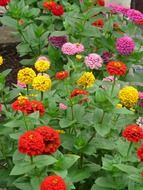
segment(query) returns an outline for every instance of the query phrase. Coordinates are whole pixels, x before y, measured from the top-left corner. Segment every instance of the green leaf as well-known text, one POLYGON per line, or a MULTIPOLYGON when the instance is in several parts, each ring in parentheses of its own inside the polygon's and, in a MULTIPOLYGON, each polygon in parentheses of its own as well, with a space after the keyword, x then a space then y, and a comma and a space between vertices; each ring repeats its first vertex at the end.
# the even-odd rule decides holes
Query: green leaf
POLYGON ((25 162, 23 163, 19 163, 14 166, 10 174, 11 175, 17 175, 26 174, 35 168, 35 165, 31 165, 31 163, 29 162, 25 162))
POLYGON ((38 177, 32 177, 31 180, 31 185, 33 190, 39 190, 39 189, 41 183, 41 179, 38 177))
POLYGON ((100 177, 96 179, 95 183, 100 187, 107 188, 116 189, 117 187, 115 181, 110 177, 100 177))
POLYGON ((46 155, 40 155, 42 156, 38 156, 34 157, 34 163, 36 166, 36 167, 40 168, 54 164, 54 163, 58 161, 52 156, 46 155))
POLYGON ((64 118, 60 120, 59 124, 61 128, 67 128, 71 126, 77 122, 75 119, 72 121, 67 120, 69 119, 64 118))
POLYGON ((129 174, 133 173, 131 174, 137 174, 138 173, 138 169, 133 166, 128 165, 124 164, 114 164, 113 166, 119 169, 119 170, 129 174))

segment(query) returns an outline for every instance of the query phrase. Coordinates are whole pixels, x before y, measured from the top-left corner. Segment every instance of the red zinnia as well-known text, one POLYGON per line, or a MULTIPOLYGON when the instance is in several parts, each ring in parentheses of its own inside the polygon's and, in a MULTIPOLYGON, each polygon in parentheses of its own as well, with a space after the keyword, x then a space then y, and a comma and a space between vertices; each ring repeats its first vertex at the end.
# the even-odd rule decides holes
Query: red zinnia
POLYGON ((96 21, 92 23, 92 25, 100 28, 103 28, 104 24, 104 23, 103 19, 100 19, 96 20, 96 21))
POLYGON ((55 77, 56 77, 57 80, 62 80, 68 77, 69 76, 69 72, 67 71, 59 71, 61 72, 57 72, 55 77))
POLYGON ((125 64, 120 61, 110 61, 107 65, 106 69, 107 67, 107 71, 110 75, 114 75, 121 76, 126 74, 127 68, 125 64))
POLYGON ((0 0, 0 6, 1 6, 5 7, 10 1, 11 0, 0 0))
POLYGON ((88 95, 88 92, 86 90, 78 89, 76 89, 78 88, 74 89, 71 93, 70 97, 72 98, 79 95, 88 95))
POLYGON ((62 5, 56 4, 56 5, 52 7, 51 12, 54 14, 52 15, 59 16, 60 16, 64 14, 64 9, 62 5))
POLYGON ((45 146, 43 141, 43 137, 38 133, 34 131, 28 131, 26 132, 20 136, 18 143, 18 148, 21 153, 26 154, 30 156, 42 155, 41 154, 43 153, 45 146))
POLYGON ((128 125, 124 130, 122 133, 122 136, 129 141, 134 142, 136 142, 134 143, 141 141, 139 140, 143 139, 143 129, 138 126, 139 125, 133 124, 132 125, 128 125))
POLYGON ((2 112, 2 104, 0 104, 0 112, 2 112))
POLYGON ((32 108, 32 112, 39 111, 41 117, 42 116, 43 116, 45 112, 45 109, 43 104, 42 103, 42 102, 36 100, 32 100, 31 102, 32 108))
POLYGON ((43 5, 44 8, 49 10, 49 11, 53 10, 51 9, 57 5, 56 2, 52 1, 48 1, 50 2, 44 2, 43 5))
POLYGON ((41 182, 40 190, 64 190, 68 189, 66 187, 65 181, 59 176, 54 175, 52 176, 48 176, 44 179, 42 183, 41 182))
POLYGON ((98 0, 97 3, 99 6, 104 6, 105 5, 105 1, 103 0, 98 0))
POLYGON ((24 113, 27 113, 27 110, 32 110, 32 108, 30 100, 29 100, 25 98, 21 98, 23 99, 18 99, 14 102, 13 102, 11 106, 12 106, 12 109, 16 111, 20 111, 24 113))
POLYGON ((143 162, 143 144, 141 144, 137 151, 138 158, 143 162))
POLYGON ((61 143, 60 141, 60 137, 58 132, 54 129, 48 126, 42 126, 37 128, 36 129, 36 130, 43 138, 45 146, 45 148, 43 152, 45 154, 52 154, 52 153, 56 152, 56 151, 59 147, 61 143))

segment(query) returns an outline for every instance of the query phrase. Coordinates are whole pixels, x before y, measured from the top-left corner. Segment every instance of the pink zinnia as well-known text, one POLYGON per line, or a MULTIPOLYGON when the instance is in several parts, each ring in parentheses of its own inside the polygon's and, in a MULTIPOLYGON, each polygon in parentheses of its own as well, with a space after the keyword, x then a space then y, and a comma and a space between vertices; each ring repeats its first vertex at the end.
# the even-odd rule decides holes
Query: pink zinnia
POLYGON ((84 51, 84 47, 83 44, 78 43, 74 43, 76 44, 73 44, 75 49, 75 53, 78 54, 83 52, 84 51))
POLYGON ((45 56, 39 56, 37 60, 37 61, 40 60, 48 61, 49 59, 45 56))
POLYGON ((135 46, 135 44, 132 38, 127 36, 123 36, 125 37, 121 37, 117 39, 116 44, 116 48, 120 55, 127 55, 131 54, 134 50, 135 46))
POLYGON ((68 107, 63 103, 60 103, 59 105, 59 109, 62 110, 67 110, 68 107))
POLYGON ((70 55, 74 55, 76 53, 75 49, 75 45, 69 42, 66 43, 62 46, 61 51, 64 53, 62 54, 70 55))
POLYGON ((22 82, 17 81, 17 86, 21 88, 26 88, 26 84, 20 83, 22 82))
POLYGON ((139 11, 134 9, 130 9, 129 11, 128 9, 127 15, 129 19, 136 23, 141 23, 139 22, 143 21, 143 14, 139 11))
POLYGON ((103 77, 103 81, 107 81, 110 82, 114 81, 114 76, 109 76, 104 78, 103 77))
POLYGON ((125 17, 127 14, 127 10, 128 12, 129 8, 124 7, 120 5, 112 3, 111 2, 108 6, 111 10, 113 13, 119 13, 124 15, 125 17))
POLYGON ((98 68, 102 67, 103 60, 100 55, 93 53, 89 54, 88 56, 86 56, 84 61, 85 65, 91 69, 100 69, 98 68))
POLYGON ((139 99, 143 100, 143 92, 139 92, 139 99))

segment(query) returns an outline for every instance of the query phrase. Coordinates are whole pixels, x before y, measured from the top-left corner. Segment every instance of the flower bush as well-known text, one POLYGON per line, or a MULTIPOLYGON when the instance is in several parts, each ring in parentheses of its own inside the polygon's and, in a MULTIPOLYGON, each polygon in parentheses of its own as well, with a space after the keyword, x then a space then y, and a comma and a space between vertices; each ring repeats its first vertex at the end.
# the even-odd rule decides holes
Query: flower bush
MULTIPOLYGON (((87 190, 87 188, 93 190, 141 190, 143 185, 143 180, 142 176, 143 168, 143 120, 142 115, 143 99, 142 95, 143 88, 140 82, 142 82, 142 71, 141 63, 143 58, 142 45, 140 38, 141 31, 138 27, 142 22, 142 13, 113 4, 104 7, 104 0, 92 1, 68 1, 63 0, 59 2, 50 0, 38 2, 36 1, 12 0, 8 5, 8 9, 5 15, 1 18, 1 22, 14 28, 20 41, 17 49, 21 57, 26 56, 28 58, 22 60, 23 67, 17 72, 17 83, 10 87, 6 86, 6 76, 10 74, 10 70, 6 70, 0 73, 0 118, 1 122, 0 129, 0 187, 5 187, 10 190, 14 189, 27 190, 69 190, 73 189, 80 190, 87 190), (102 19, 104 24, 98 23, 99 19, 102 19), (136 69, 139 64, 141 70, 136 69)), ((0 64, 6 64, 4 59, 1 55, 0 60, 0 64)))

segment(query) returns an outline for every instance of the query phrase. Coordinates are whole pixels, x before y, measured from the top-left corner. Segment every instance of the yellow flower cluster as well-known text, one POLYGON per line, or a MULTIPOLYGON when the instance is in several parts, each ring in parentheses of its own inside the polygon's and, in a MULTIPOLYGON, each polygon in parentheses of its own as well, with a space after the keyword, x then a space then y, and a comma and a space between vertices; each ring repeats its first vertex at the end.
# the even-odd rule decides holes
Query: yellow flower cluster
POLYGON ((21 83, 26 84, 31 84, 34 78, 35 76, 36 78, 36 74, 33 69, 32 69, 28 67, 27 67, 23 69, 20 69, 17 76, 17 80, 21 83))
POLYGON ((4 64, 3 63, 3 58, 4 57, 0 56, 0 65, 4 64))
POLYGON ((122 105, 128 108, 130 108, 134 106, 138 101, 139 96, 139 92, 135 88, 131 86, 126 86, 128 87, 125 87, 119 91, 118 98, 119 98, 122 105))
POLYGON ((33 80, 33 81, 32 85, 33 89, 44 92, 45 91, 49 90, 51 87, 51 85, 52 83, 50 78, 46 76, 36 76, 33 80))
POLYGON ((37 60, 35 63, 35 67, 38 72, 43 72, 47 71, 50 67, 50 62, 48 60, 44 60, 40 59, 42 60, 37 60))
POLYGON ((95 82, 95 78, 92 72, 84 72, 82 76, 77 80, 77 84, 80 86, 84 87, 85 88, 91 87, 94 83, 95 82))

